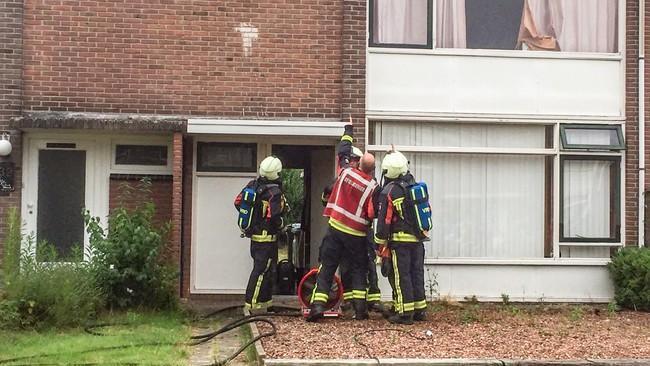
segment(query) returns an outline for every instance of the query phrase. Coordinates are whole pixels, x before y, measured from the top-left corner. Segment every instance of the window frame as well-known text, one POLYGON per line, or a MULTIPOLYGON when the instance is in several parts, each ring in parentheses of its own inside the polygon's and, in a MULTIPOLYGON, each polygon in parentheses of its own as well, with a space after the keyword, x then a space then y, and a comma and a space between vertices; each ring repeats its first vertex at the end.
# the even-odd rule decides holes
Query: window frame
POLYGON ((173 153, 172 142, 168 139, 161 139, 163 138, 151 139, 123 138, 115 138, 111 140, 111 149, 110 172, 112 174, 150 174, 154 175, 159 174, 172 174, 173 153), (148 165, 126 164, 119 164, 116 162, 117 156, 117 145, 133 145, 156 146, 167 146, 167 165, 148 165))
POLYGON ((559 244, 574 243, 620 243, 622 236, 622 218, 621 185, 621 167, 622 157, 618 155, 572 155, 568 154, 560 156, 559 167, 559 195, 558 199, 559 219, 558 225, 559 235, 559 244), (564 179, 565 175, 564 170, 564 162, 568 160, 613 161, 615 169, 613 177, 610 174, 610 182, 614 183, 610 188, 610 229, 614 233, 610 233, 610 237, 590 237, 586 238, 564 237, 564 179), (612 203, 614 207, 614 223, 611 222, 611 217, 612 203))
POLYGON ((196 146, 196 167, 195 169, 196 173, 257 173, 257 160, 258 148, 257 143, 247 143, 229 142, 207 141, 197 141, 196 146), (201 148, 204 145, 217 145, 237 147, 247 146, 253 148, 251 170, 243 170, 238 167, 231 167, 221 168, 217 170, 206 170, 201 168, 202 159, 201 148))
POLYGON ((624 136, 621 125, 589 124, 560 124, 560 138, 561 150, 566 151, 579 150, 595 151, 621 151, 626 149, 624 136), (602 130, 612 130, 616 131, 618 140, 618 145, 597 145, 575 144, 568 143, 566 137, 566 129, 602 130))
POLYGON ((378 43, 374 42, 374 15, 375 2, 379 0, 369 0, 368 5, 369 6, 368 13, 368 47, 383 48, 413 49, 434 49, 433 40, 433 12, 433 4, 435 0, 427 0, 427 45, 415 44, 405 44, 383 43, 378 43))

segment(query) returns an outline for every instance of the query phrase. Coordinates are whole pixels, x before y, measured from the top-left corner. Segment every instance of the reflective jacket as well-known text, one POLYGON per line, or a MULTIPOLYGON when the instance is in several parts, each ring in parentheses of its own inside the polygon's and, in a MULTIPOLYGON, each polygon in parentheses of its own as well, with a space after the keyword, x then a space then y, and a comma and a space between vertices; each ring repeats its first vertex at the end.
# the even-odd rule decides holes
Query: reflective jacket
POLYGON ((409 172, 405 175, 386 183, 378 196, 377 205, 377 222, 375 230, 375 243, 382 245, 386 245, 388 241, 397 242, 411 242, 416 243, 421 241, 416 235, 417 233, 413 224, 408 222, 408 213, 405 212, 404 203, 407 193, 398 183, 399 180, 404 181, 409 185, 415 184, 414 178, 409 172))
POLYGON ((346 233, 357 236, 365 237, 369 226, 374 216, 373 194, 377 186, 376 182, 371 175, 367 174, 356 168, 346 168, 341 173, 334 184, 323 215, 330 218, 329 223, 333 228, 346 233))
MULTIPOLYGON (((284 227, 283 215, 287 209, 286 199, 282 191, 281 182, 278 180, 274 181, 270 181, 262 177, 249 181, 246 187, 261 186, 261 192, 255 204, 257 208, 255 211, 255 216, 252 221, 253 225, 251 240, 258 242, 273 242, 277 239, 276 234, 284 227)), ((238 211, 242 198, 240 193, 235 199, 234 205, 238 211)))

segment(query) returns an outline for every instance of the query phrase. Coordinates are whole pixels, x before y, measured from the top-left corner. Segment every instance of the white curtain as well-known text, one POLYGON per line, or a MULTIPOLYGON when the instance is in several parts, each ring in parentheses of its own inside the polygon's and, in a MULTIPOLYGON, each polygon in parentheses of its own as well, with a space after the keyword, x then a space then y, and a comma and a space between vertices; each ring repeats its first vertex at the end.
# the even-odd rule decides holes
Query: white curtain
POLYGON ((610 196, 611 192, 610 181, 610 169, 613 163, 609 161, 587 160, 565 160, 563 167, 564 190, 563 195, 563 204, 564 236, 574 238, 610 238, 610 196))
POLYGON ((536 49, 557 50, 569 52, 617 52, 617 19, 618 15, 617 0, 525 0, 519 36, 519 42, 526 45, 530 49, 536 49))
POLYGON ((443 48, 466 48, 466 27, 465 4, 465 0, 436 0, 436 47, 443 48))
MULTIPOLYGON (((433 211, 434 229, 431 233, 431 241, 426 243, 426 257, 543 258, 544 245, 544 157, 535 156, 421 153, 407 155, 411 163, 410 167, 416 179, 428 183, 433 211)), ((543 147, 545 139, 544 126, 505 126, 467 125, 436 123, 412 123, 384 122, 376 124, 375 143, 418 146, 503 147, 543 147)))
POLYGON ((428 38, 427 22, 428 18, 427 0, 376 0, 374 3, 373 38, 374 43, 393 44, 426 45, 428 38))

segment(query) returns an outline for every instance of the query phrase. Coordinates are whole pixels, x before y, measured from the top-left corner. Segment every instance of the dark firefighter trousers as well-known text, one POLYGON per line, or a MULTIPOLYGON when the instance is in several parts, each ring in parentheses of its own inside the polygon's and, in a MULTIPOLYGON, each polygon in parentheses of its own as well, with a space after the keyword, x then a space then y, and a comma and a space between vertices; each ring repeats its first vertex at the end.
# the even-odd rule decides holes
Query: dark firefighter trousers
POLYGON ((352 299, 366 300, 366 276, 368 260, 366 241, 366 237, 351 235, 329 227, 320 249, 320 263, 316 285, 312 294, 311 303, 321 302, 325 304, 328 300, 328 296, 332 283, 334 274, 339 266, 346 269, 341 271, 342 281, 346 291, 352 291, 352 299))
MULTIPOLYGON (((381 294, 378 282, 378 277, 376 267, 376 254, 374 244, 370 241, 366 241, 367 245, 367 282, 366 286, 367 292, 366 299, 368 303, 375 303, 381 301, 381 294)), ((353 291, 350 286, 350 284, 342 280, 345 292, 344 293, 344 300, 349 301, 353 299, 353 291)), ((343 278, 347 279, 347 274, 348 269, 343 263, 339 268, 343 278)))
POLYGON ((392 274, 394 282, 394 302, 393 307, 396 313, 407 315, 411 314, 416 310, 422 310, 426 309, 426 303, 424 281, 424 246, 422 242, 416 243, 390 242, 389 246, 391 250, 392 268, 392 274))
POLYGON ((267 307, 271 305, 273 286, 273 275, 275 268, 275 262, 277 250, 277 242, 259 242, 251 241, 250 250, 250 254, 254 261, 252 271, 249 278, 245 296, 245 304, 248 309, 258 309, 267 307))

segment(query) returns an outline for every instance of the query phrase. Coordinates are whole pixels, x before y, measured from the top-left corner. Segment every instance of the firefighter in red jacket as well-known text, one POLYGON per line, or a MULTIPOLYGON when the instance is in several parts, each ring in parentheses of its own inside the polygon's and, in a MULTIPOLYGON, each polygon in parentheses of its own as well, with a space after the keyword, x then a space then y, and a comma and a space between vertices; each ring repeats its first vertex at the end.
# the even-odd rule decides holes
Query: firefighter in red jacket
MULTIPOLYGON (((275 264, 275 257, 277 250, 277 234, 284 226, 282 215, 288 210, 282 188, 282 184, 279 174, 282 169, 282 163, 277 157, 269 156, 261 162, 259 172, 260 176, 248 183, 246 187, 254 187, 257 193, 256 206, 251 229, 247 236, 251 237, 250 254, 254 262, 252 271, 250 275, 245 295, 245 306, 249 309, 258 310, 267 308, 271 305, 273 285, 272 275, 275 264)), ((241 193, 235 198, 235 206, 238 211, 242 200, 241 193)))
POLYGON ((328 295, 336 268, 342 263, 346 269, 346 280, 347 290, 352 290, 352 301, 355 313, 355 318, 360 320, 368 318, 366 302, 367 270, 367 252, 366 235, 374 214, 374 207, 372 201, 373 194, 377 184, 373 179, 372 174, 374 170, 374 157, 366 152, 360 160, 359 168, 351 167, 342 170, 332 189, 323 215, 329 218, 329 227, 320 249, 320 265, 316 285, 312 294, 310 312, 306 321, 316 321, 321 318, 326 310, 324 305, 328 300, 328 295))
POLYGON ((414 184, 415 180, 408 170, 408 161, 404 155, 396 151, 386 155, 382 164, 387 181, 380 193, 377 205, 377 221, 375 237, 381 257, 390 257, 392 263, 390 276, 394 299, 393 308, 394 314, 390 315, 388 319, 391 323, 406 324, 413 324, 413 320, 421 321, 426 319, 426 303, 424 283, 424 246, 419 231, 408 218, 410 207, 406 207, 409 201, 405 200, 407 193, 403 187, 414 184))

